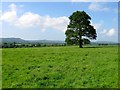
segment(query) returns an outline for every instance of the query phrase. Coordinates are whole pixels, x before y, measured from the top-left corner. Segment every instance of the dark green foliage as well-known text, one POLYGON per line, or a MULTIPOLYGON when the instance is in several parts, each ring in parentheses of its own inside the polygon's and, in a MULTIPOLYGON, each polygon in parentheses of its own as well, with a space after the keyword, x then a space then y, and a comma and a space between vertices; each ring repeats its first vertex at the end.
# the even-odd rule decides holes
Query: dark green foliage
POLYGON ((85 38, 82 39, 84 44, 90 44, 90 40, 85 38))
POLYGON ((92 25, 90 25, 90 23, 91 17, 87 14, 85 13, 87 12, 81 11, 77 11, 75 12, 69 17, 70 21, 70 22, 65 33, 66 34, 66 38, 65 42, 67 42, 67 44, 71 44, 71 45, 75 44, 79 44, 79 47, 83 48, 82 47, 83 41, 82 40, 82 36, 87 37, 90 39, 96 39, 97 36, 96 31, 92 25))

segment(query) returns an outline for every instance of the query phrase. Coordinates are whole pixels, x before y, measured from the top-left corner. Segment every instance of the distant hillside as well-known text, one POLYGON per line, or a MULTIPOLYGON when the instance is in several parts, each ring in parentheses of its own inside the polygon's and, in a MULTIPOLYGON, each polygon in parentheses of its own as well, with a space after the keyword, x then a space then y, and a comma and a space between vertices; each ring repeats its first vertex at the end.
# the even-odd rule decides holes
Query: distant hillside
MULTIPOLYGON (((28 43, 37 43, 50 44, 64 44, 65 42, 66 41, 52 40, 26 40, 19 38, 0 38, 0 43, 14 43, 12 42, 21 43, 25 43, 23 44, 28 43)), ((102 44, 117 44, 119 43, 108 41, 97 41, 95 42, 91 42, 91 45, 102 44)))
POLYGON ((27 43, 29 42, 20 38, 0 38, 2 39, 2 43, 14 43, 12 42, 21 43, 27 43))
POLYGON ((119 44, 117 42, 107 41, 98 41, 94 42, 91 42, 91 44, 119 44))
POLYGON ((12 42, 21 43, 38 43, 51 44, 57 44, 55 43, 60 44, 66 43, 64 41, 50 40, 24 40, 20 38, 0 38, 1 39, 2 39, 0 42, 5 43, 14 43, 12 42))
POLYGON ((28 42, 33 43, 43 43, 48 44, 52 44, 59 43, 57 44, 66 43, 63 41, 51 40, 28 40, 28 42))

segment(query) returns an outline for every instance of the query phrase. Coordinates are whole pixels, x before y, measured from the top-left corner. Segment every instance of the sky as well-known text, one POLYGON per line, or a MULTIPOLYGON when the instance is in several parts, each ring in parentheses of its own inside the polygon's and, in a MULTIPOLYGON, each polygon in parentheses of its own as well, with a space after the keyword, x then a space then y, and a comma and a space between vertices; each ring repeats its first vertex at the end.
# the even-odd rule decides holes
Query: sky
POLYGON ((117 42, 118 40, 118 3, 116 2, 76 2, 76 0, 72 0, 69 2, 3 2, 2 5, 2 10, 0 10, 0 24, 2 24, 2 33, 0 36, 4 38, 8 38, 12 37, 21 38, 27 40, 65 40, 65 32, 69 23, 69 18, 68 18, 73 12, 78 11, 84 11, 92 18, 91 21, 91 25, 93 25, 96 30, 97 34, 97 38, 96 41, 108 41, 117 42))

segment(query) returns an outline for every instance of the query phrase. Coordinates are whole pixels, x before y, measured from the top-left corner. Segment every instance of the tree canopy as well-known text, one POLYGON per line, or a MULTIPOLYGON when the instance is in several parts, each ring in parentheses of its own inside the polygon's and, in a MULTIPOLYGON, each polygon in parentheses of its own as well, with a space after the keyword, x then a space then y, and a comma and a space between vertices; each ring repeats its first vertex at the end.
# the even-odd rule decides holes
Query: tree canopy
POLYGON ((91 24, 90 22, 91 18, 86 12, 82 11, 75 11, 77 12, 73 12, 73 14, 69 17, 70 21, 68 27, 67 25, 67 29, 65 33, 66 35, 66 40, 64 40, 68 43, 66 44, 78 44, 80 48, 82 48, 83 40, 82 38, 83 36, 88 38, 91 39, 96 39, 97 35, 96 33, 96 29, 94 29, 94 28, 91 24))

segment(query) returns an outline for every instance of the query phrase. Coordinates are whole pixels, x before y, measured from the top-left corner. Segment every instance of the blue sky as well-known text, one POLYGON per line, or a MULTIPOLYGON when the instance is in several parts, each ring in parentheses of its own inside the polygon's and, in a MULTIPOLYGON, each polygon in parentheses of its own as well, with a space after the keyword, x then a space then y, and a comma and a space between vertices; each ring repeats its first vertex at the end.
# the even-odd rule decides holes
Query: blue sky
POLYGON ((2 10, 0 20, 2 23, 2 37, 6 38, 9 37, 15 37, 24 39, 28 40, 32 39, 33 40, 43 39, 52 40, 65 40, 65 35, 64 33, 69 22, 69 21, 68 17, 75 11, 79 10, 80 11, 84 11, 91 16, 92 20, 91 19, 91 24, 96 28, 97 34, 97 41, 112 41, 117 42, 118 40, 118 3, 116 2, 92 2, 6 2, 2 3, 2 10))

